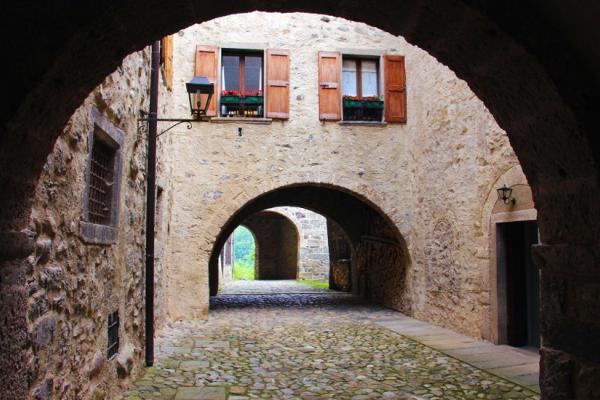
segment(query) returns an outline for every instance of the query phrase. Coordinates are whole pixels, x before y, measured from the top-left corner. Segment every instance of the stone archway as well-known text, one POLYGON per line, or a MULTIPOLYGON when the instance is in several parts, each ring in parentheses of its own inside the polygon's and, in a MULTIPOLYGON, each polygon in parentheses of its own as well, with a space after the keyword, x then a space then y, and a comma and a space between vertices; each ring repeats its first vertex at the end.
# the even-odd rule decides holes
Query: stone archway
POLYGON ((280 206, 295 206, 314 211, 334 221, 344 233, 355 250, 352 265, 352 275, 356 283, 352 290, 382 305, 406 312, 410 312, 410 303, 407 299, 406 286, 406 275, 410 259, 404 239, 394 224, 377 206, 365 198, 344 188, 322 184, 307 183, 280 187, 263 194, 249 201, 232 215, 221 230, 214 243, 209 263, 209 278, 211 295, 217 294, 219 285, 218 278, 218 254, 225 241, 239 224, 262 210, 280 206))
POLYGON ((296 279, 298 274, 299 233, 294 223, 285 216, 280 213, 269 211, 262 211, 248 217, 243 221, 242 225, 246 226, 253 234, 255 238, 256 249, 256 279, 262 280, 267 279, 296 279))
POLYGON ((366 8, 358 2, 280 2, 240 1, 233 7, 217 4, 207 9, 198 2, 183 0, 169 3, 169 10, 149 7, 144 3, 131 1, 91 14, 84 4, 75 6, 69 2, 45 5, 12 3, 4 10, 6 32, 40 32, 37 36, 11 35, 15 40, 5 54, 9 60, 30 60, 26 63, 13 62, 1 113, 2 137, 0 141, 0 228, 3 238, 1 305, 5 319, 2 332, 2 369, 6 387, 14 393, 25 393, 23 344, 26 339, 25 302, 21 260, 32 252, 33 244, 26 234, 19 231, 26 226, 31 204, 31 194, 45 159, 66 120, 89 92, 129 53, 166 33, 215 16, 257 8, 267 10, 325 12, 365 22, 405 37, 437 57, 467 81, 507 132, 531 185, 539 213, 543 247, 538 249, 538 263, 543 267, 542 302, 545 310, 543 324, 545 343, 543 369, 557 368, 565 373, 547 375, 549 391, 572 393, 570 376, 578 375, 576 384, 589 385, 591 373, 575 374, 575 370, 597 371, 600 360, 599 327, 596 320, 579 309, 597 309, 597 296, 588 296, 599 283, 594 267, 597 259, 598 225, 587 222, 599 220, 598 138, 594 135, 598 96, 598 77, 592 71, 597 71, 598 48, 588 39, 599 35, 594 18, 598 6, 592 2, 575 10, 560 10, 561 6, 518 4, 495 6, 489 2, 419 1, 393 4, 385 2, 366 8), (560 286, 563 296, 553 296, 560 286))

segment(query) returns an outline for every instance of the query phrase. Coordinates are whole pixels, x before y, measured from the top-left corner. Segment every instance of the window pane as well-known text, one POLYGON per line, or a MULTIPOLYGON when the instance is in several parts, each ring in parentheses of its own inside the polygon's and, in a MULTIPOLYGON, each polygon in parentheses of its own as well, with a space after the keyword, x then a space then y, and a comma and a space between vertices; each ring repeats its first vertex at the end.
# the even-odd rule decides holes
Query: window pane
POLYGON ((262 57, 258 56, 245 56, 245 86, 244 90, 246 91, 250 90, 254 91, 258 90, 262 90, 262 57))
POLYGON ((239 90, 239 65, 240 61, 238 56, 230 56, 224 55, 222 59, 222 87, 226 90, 239 90))
POLYGON ((361 65, 362 85, 362 97, 374 96, 378 96, 377 79, 377 65, 375 61, 362 61, 361 65))
POLYGON ((357 87, 356 64, 356 60, 343 60, 342 77, 342 81, 343 95, 356 96, 357 94, 357 87))

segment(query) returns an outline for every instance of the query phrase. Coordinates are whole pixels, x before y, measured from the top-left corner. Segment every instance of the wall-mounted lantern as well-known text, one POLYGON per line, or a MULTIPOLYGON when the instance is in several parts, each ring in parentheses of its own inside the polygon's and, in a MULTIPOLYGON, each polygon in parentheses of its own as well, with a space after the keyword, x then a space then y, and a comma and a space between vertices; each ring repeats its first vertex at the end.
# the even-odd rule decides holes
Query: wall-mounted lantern
POLYGON ((502 187, 497 189, 498 196, 499 200, 502 200, 504 204, 510 204, 514 205, 516 202, 516 198, 512 197, 512 193, 513 189, 509 187, 508 187, 504 184, 502 187))
POLYGON ((186 87, 189 99, 190 108, 191 114, 195 120, 199 120, 202 116, 206 116, 206 113, 214 92, 214 84, 209 82, 207 78, 203 76, 195 76, 191 81, 186 83, 186 87))

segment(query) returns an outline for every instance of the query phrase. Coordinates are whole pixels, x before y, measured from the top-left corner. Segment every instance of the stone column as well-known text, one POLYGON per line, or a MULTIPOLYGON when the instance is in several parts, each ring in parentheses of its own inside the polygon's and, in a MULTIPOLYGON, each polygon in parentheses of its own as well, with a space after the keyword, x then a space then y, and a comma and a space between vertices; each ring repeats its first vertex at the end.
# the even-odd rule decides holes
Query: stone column
POLYGON ((535 262, 541 268, 541 329, 542 337, 540 381, 545 399, 600 399, 600 320, 600 267, 598 263, 600 259, 600 248, 566 245, 545 245, 537 246, 534 251, 535 262))
POLYGON ((541 283, 541 332, 542 338, 540 376, 540 382, 543 399, 586 399, 600 399, 600 188, 595 177, 557 180, 538 188, 536 201, 540 206, 540 229, 543 244, 534 248, 534 261, 540 269, 541 283))

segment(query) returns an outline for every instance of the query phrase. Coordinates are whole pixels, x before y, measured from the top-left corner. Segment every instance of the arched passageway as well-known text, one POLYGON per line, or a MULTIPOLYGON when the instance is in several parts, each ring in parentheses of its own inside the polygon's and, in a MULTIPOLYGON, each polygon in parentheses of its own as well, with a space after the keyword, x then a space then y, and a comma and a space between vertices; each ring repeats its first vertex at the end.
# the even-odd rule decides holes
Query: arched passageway
MULTIPOLYGON (((338 249, 333 259, 346 264, 338 268, 348 267, 349 253, 353 254, 350 270, 346 272, 347 281, 340 279, 340 289, 347 290, 352 287, 354 292, 375 302, 401 311, 410 312, 410 303, 405 299, 406 273, 410 260, 404 240, 393 223, 373 204, 363 197, 342 188, 329 185, 309 183, 288 186, 272 190, 248 202, 232 216, 216 238, 209 264, 210 295, 216 295, 219 287, 218 255, 226 240, 240 223, 251 226, 248 222, 261 210, 282 206, 302 207, 316 212, 326 217, 336 225, 338 240, 349 241, 347 247, 338 249)), ((260 245, 259 254, 265 251, 265 247, 260 245)))
POLYGON ((263 280, 268 279, 297 279, 298 259, 299 235, 294 223, 284 216, 278 213, 270 211, 263 211, 252 215, 242 222, 253 233, 256 240, 257 253, 256 266, 256 274, 255 279, 263 280))
MULTIPOLYGON (((3 320, 1 368, 6 389, 14 393, 26 392, 25 356, 26 322, 23 259, 33 251, 33 242, 22 230, 28 222, 33 189, 51 147, 72 112, 101 80, 120 63, 124 56, 166 33, 220 15, 257 8, 280 11, 299 10, 330 13, 362 21, 400 35, 430 52, 466 80, 506 131, 528 177, 539 212, 542 247, 537 249, 537 262, 542 268, 542 294, 544 350, 543 370, 547 370, 547 392, 575 396, 573 387, 588 388, 599 370, 600 354, 600 327, 594 313, 581 311, 598 309, 596 262, 599 237, 598 224, 589 222, 600 220, 598 153, 598 137, 595 133, 598 106, 599 64, 597 3, 591 1, 575 9, 570 4, 514 2, 497 6, 489 2, 452 1, 384 2, 365 7, 360 2, 261 2, 251 1, 210 5, 184 0, 169 3, 169 11, 134 1, 111 6, 101 12, 90 13, 86 4, 56 3, 45 5, 10 2, 3 13, 5 36, 14 38, 3 53, 8 60, 28 60, 27 64, 12 62, 1 113, 0 166, 0 227, 3 239, 1 300, 3 320), (12 35, 16 32, 40 32, 36 35, 12 35)), ((584 398, 586 393, 578 389, 577 395, 584 398)))

